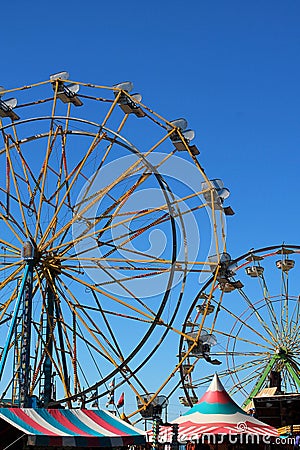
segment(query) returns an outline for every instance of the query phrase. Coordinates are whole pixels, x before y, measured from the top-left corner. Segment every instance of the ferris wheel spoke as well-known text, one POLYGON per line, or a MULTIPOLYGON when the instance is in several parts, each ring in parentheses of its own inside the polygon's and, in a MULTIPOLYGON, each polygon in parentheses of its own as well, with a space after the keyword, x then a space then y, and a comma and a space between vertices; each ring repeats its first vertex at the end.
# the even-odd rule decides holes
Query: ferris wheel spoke
POLYGON ((115 284, 121 287, 121 289, 131 296, 131 298, 135 300, 138 303, 142 304, 150 313, 154 315, 156 313, 147 307, 145 303, 140 300, 129 288, 124 285, 124 282, 138 279, 141 277, 154 276, 154 271, 152 274, 150 273, 128 277, 119 278, 119 279, 112 274, 110 270, 103 265, 98 265, 103 271, 103 272, 107 274, 111 279, 112 280, 98 284, 97 282, 97 286, 102 285, 100 286, 105 286, 111 284, 115 284))
MULTIPOLYGON (((69 188, 69 181, 68 183, 69 176, 67 159, 66 148, 66 133, 67 125, 64 133, 63 133, 61 137, 62 145, 62 162, 64 178, 66 182, 66 189, 68 193, 66 199, 68 205, 70 210, 72 210, 71 198, 69 188)), ((57 208, 58 206, 58 202, 57 200, 56 207, 57 208)), ((57 198, 58 200, 58 196, 57 194, 57 198)), ((60 185, 62 184, 61 182, 60 185)))
MULTIPOLYGON (((108 258, 104 256, 94 256, 88 257, 84 256, 87 252, 98 249, 97 245, 94 246, 90 247, 73 254, 68 255, 60 254, 57 255, 58 260, 60 260, 62 264, 66 262, 69 264, 73 263, 78 262, 78 268, 82 267, 86 263, 95 264, 98 262, 102 262, 106 261, 109 263, 123 263, 141 264, 145 263, 154 262, 158 264, 167 265, 172 264, 172 260, 152 255, 153 256, 145 259, 126 258, 125 262, 123 257, 118 257, 108 258)), ((178 265, 178 271, 179 269, 179 265, 187 265, 204 266, 208 264, 208 261, 194 261, 176 260, 176 264, 178 265)), ((205 269, 201 269, 201 271, 211 273, 211 270, 205 269)), ((139 268, 135 266, 136 269, 139 270, 139 268)), ((113 264, 109 267, 113 267, 113 264)))
MULTIPOLYGON (((68 190, 68 179, 67 160, 65 148, 66 143, 66 139, 65 130, 63 130, 62 125, 58 127, 61 143, 61 151, 58 156, 59 162, 58 173, 53 168, 53 172, 56 176, 56 188, 53 193, 48 199, 47 201, 50 202, 54 200, 54 211, 56 211, 59 204, 60 194, 62 190, 62 182, 68 190)), ((73 209, 71 203, 70 193, 66 196, 65 202, 66 206, 72 214, 73 209)), ((52 231, 52 235, 55 234, 58 223, 58 220, 56 220, 53 225, 52 231)), ((66 119, 66 128, 67 126, 70 109, 70 105, 68 105, 68 113, 66 119)))
MULTIPOLYGON (((82 201, 86 200, 91 187, 99 174, 101 169, 103 166, 112 148, 115 143, 117 138, 115 136, 108 146, 91 180, 89 185, 86 190, 83 197, 82 201)), ((117 104, 117 100, 119 99, 120 95, 121 94, 119 94, 112 104, 111 108, 108 113, 104 119, 101 126, 103 127, 110 116, 113 110, 117 104)), ((123 128, 128 118, 128 115, 125 115, 121 121, 120 125, 119 125, 117 130, 117 134, 119 134, 123 128)))
MULTIPOLYGON (((210 328, 210 329, 211 334, 214 330, 216 324, 217 318, 221 309, 222 301, 223 303, 224 292, 222 292, 220 296, 220 298, 216 306, 216 315, 215 313, 214 318, 212 324, 210 328)), ((196 317, 197 320, 198 316, 198 314, 196 317)))
MULTIPOLYGON (((65 389, 65 392, 66 398, 69 394, 67 388, 67 386, 63 383, 65 382, 64 377, 61 371, 60 361, 58 362, 56 361, 51 352, 49 352, 47 343, 44 340, 42 336, 40 336, 41 340, 43 344, 44 348, 41 360, 38 364, 39 368, 41 368, 44 359, 46 355, 50 358, 52 364, 55 369, 56 372, 59 376, 65 389)), ((39 333, 39 329, 35 323, 33 321, 32 325, 38 335, 39 333)), ((33 391, 34 386, 31 386, 31 390, 33 391)), ((53 342, 55 342, 54 339, 53 342)))
MULTIPOLYGON (((44 247, 50 244, 69 229, 73 224, 76 221, 96 203, 103 196, 103 192, 99 193, 101 194, 97 193, 93 198, 83 209, 79 215, 74 213, 74 217, 57 233, 48 241, 44 247)), ((68 194, 74 183, 80 175, 88 156, 91 154, 102 140, 102 139, 106 137, 105 133, 101 134, 100 130, 94 139, 87 152, 85 156, 77 168, 74 176, 70 183, 69 187, 63 198, 64 201, 66 196, 68 194)), ((104 190, 104 194, 110 189, 118 183, 119 179, 118 179, 113 182, 104 190)), ((56 215, 61 208, 62 204, 61 202, 57 209, 56 215)), ((46 237, 44 237, 42 244, 48 236, 48 233, 46 233, 46 237)), ((76 206, 77 210, 80 205, 81 204, 77 204, 76 206)), ((123 177, 123 173, 119 178, 122 179, 123 177)), ((47 227, 49 228, 51 224, 47 227)))
MULTIPOLYGON (((95 291, 103 295, 111 300, 112 300, 118 304, 120 304, 129 310, 136 312, 141 319, 145 319, 144 318, 148 319, 153 322, 156 318, 155 315, 151 315, 146 312, 139 309, 129 304, 117 297, 105 291, 97 286, 97 285, 89 283, 84 280, 80 279, 74 275, 69 273, 62 270, 62 274, 63 274, 68 277, 74 281, 77 281, 78 283, 83 285, 90 289, 95 291)), ((148 310, 149 310, 149 308, 140 300, 139 299, 139 304, 140 304, 148 310)), ((150 313, 152 313, 151 309, 150 309, 150 313)))
MULTIPOLYGON (((108 269, 104 266, 99 265, 98 267, 100 267, 104 272, 108 274, 108 276, 113 279, 109 281, 104 281, 95 285, 100 286, 106 286, 115 284, 119 285, 122 289, 128 293, 130 293, 129 289, 122 283, 124 283, 129 281, 136 280, 143 278, 144 279, 148 277, 151 277, 168 273, 172 270, 170 268, 166 269, 156 268, 156 270, 153 268, 142 269, 145 270, 143 271, 147 270, 147 273, 133 275, 129 277, 123 277, 118 279, 112 275, 108 269), (153 272, 149 271, 151 270, 155 270, 153 272)), ((114 270, 119 269, 116 267, 112 267, 110 268, 114 270)), ((137 300, 139 299, 133 295, 131 296, 137 300)), ((124 270, 122 267, 120 270, 124 270)), ((133 269, 136 270, 136 268, 133 269)))
MULTIPOLYGON (((114 203, 108 208, 106 210, 101 216, 93 218, 93 226, 95 227, 105 216, 109 217, 105 225, 98 234, 98 238, 107 230, 113 228, 111 224, 114 218, 116 213, 110 214, 111 211, 115 208, 117 208, 116 212, 120 209, 130 194, 132 194, 135 189, 147 178, 145 175, 142 175, 136 183, 130 188, 117 200, 113 199, 114 203)), ((86 230, 83 231, 78 238, 82 238, 83 239, 95 234, 95 232, 87 233, 90 227, 87 226, 86 230)), ((73 245, 73 241, 65 243, 65 252, 73 245)), ((98 201, 99 194, 93 195, 93 205, 95 199, 98 201)), ((70 227, 71 225, 74 223, 70 223, 70 227)), ((131 220, 131 217, 128 219, 131 220)), ((62 238, 61 241, 62 244, 62 238)))
MULTIPOLYGON (((75 305, 79 305, 79 303, 75 296, 74 296, 70 290, 63 281, 61 278, 60 281, 65 291, 69 294, 73 301, 74 305, 70 302, 62 290, 60 293, 64 298, 72 312, 74 312, 76 316, 85 328, 88 333, 93 337, 93 339, 102 351, 102 353, 114 367, 118 367, 120 361, 117 363, 103 345, 100 341, 96 334, 90 327, 87 322, 83 319, 82 315, 79 314, 75 305)), ((97 334, 102 335, 101 331, 92 320, 92 323, 96 330, 97 334)), ((90 322, 91 318, 87 315, 86 311, 82 310, 85 316, 86 316, 90 322)), ((113 345, 111 349, 114 349, 113 345)))
MULTIPOLYGON (((266 350, 270 351, 272 347, 269 347, 261 343, 256 342, 258 341, 253 341, 247 338, 242 338, 239 336, 235 335, 234 338, 235 342, 239 341, 256 346, 262 348, 266 349, 266 350)), ((214 333, 226 336, 229 338, 232 338, 232 334, 231 333, 219 330, 214 330, 214 333)))
MULTIPOLYGON (((12 233, 16 239, 21 243, 19 244, 23 244, 23 241, 19 233, 18 234, 12 226, 10 222, 11 221, 21 233, 21 235, 25 235, 24 232, 20 226, 16 223, 14 219, 10 216, 7 217, 0 212, 0 219, 2 219, 5 224, 12 233)), ((5 211, 5 208, 1 201, 0 204, 0 205, 5 211)))
POLYGON ((270 301, 270 296, 266 280, 263 273, 260 277, 257 277, 262 290, 263 296, 265 300, 267 306, 270 319, 275 331, 278 337, 280 333, 280 326, 274 309, 271 299, 270 301))
POLYGON ((296 328, 292 335, 291 333, 290 336, 289 343, 290 343, 292 348, 295 349, 299 349, 300 347, 300 339, 299 341, 300 335, 300 330, 299 328, 300 327, 296 328))
POLYGON ((111 326, 110 325, 109 321, 104 311, 98 298, 96 293, 94 291, 90 291, 93 297, 99 311, 107 329, 111 340, 122 360, 124 360, 125 359, 122 352, 121 348, 119 345, 111 326))
POLYGON ((234 359, 233 356, 231 356, 227 371, 226 373, 230 374, 231 376, 235 376, 240 372, 244 370, 248 370, 260 365, 266 362, 267 358, 265 357, 269 355, 262 354, 260 358, 252 359, 245 362, 243 362, 236 364, 234 359))
MULTIPOLYGON (((88 351, 90 352, 92 347, 96 352, 100 352, 102 356, 108 360, 114 367, 118 367, 124 360, 121 350, 119 354, 116 350, 120 349, 118 343, 115 348, 110 342, 107 337, 106 338, 93 321, 92 320, 93 325, 104 339, 113 354, 114 353, 116 357, 117 355, 118 361, 113 360, 111 354, 106 351, 104 347, 102 347, 102 352, 99 348, 99 343, 93 344, 88 340, 84 337, 83 332, 77 333, 77 336, 84 341, 87 346, 88 351)), ((134 372, 130 370, 127 365, 125 370, 130 372, 130 376, 134 378, 137 382, 138 380, 136 377, 134 372)), ((124 375, 121 370, 121 374, 126 378, 124 378, 131 388, 135 390, 129 381, 128 374, 124 375)), ((67 302, 67 300, 64 294, 62 294, 67 302)), ((84 326, 84 321, 80 320, 83 324, 84 326)), ((90 321, 91 319, 87 314, 87 318, 88 316, 90 321)), ((73 300, 77 300, 73 297, 72 295, 73 300)), ((65 322, 65 326, 69 326, 66 324, 65 322)), ((113 333, 110 335, 113 336, 113 333)), ((94 356, 92 359, 94 360, 94 356)), ((80 318, 80 316, 77 317, 80 318)), ((114 340, 115 342, 115 337, 114 340)))
MULTIPOLYGON (((126 224, 132 220, 132 218, 127 218, 117 223, 104 227, 94 230, 91 232, 72 239, 71 241, 68 241, 58 245, 56 245, 52 247, 51 248, 56 251, 62 249, 60 248, 64 249, 64 247, 71 246, 75 244, 77 244, 85 239, 91 238, 98 234, 102 233, 105 231, 112 230, 122 225, 126 224)), ((135 218, 136 219, 140 218, 159 210, 156 208, 149 210, 141 212, 141 213, 136 215, 135 218)), ((66 251, 70 250, 68 248, 66 251)))
MULTIPOLYGON (((107 315, 108 317, 111 316, 115 316, 131 320, 136 321, 142 322, 150 324, 154 321, 152 321, 148 319, 142 319, 132 315, 121 313, 115 311, 104 309, 103 308, 103 313, 107 315)), ((93 311, 99 311, 99 308, 97 308, 87 305, 78 305, 77 308, 79 309, 83 309, 93 311)))
POLYGON ((231 356, 232 358, 237 357, 248 357, 246 358, 253 356, 269 357, 270 356, 270 352, 268 351, 239 351, 231 351, 228 350, 224 351, 211 351, 210 354, 212 356, 231 356))
POLYGON ((0 323, 1 325, 7 321, 11 319, 11 314, 7 313, 7 311, 9 307, 12 303, 17 293, 18 289, 18 287, 15 287, 12 292, 10 296, 5 302, 0 305, 0 323), (6 315, 7 316, 6 319, 4 319, 2 318, 6 315))
POLYGON ((100 128, 89 147, 85 155, 78 165, 73 176, 71 180, 68 188, 64 194, 48 226, 44 232, 44 234, 40 241, 41 250, 42 249, 50 245, 58 236, 64 232, 67 227, 68 230, 74 221, 73 219, 66 225, 61 228, 59 232, 55 233, 48 241, 46 241, 51 230, 65 201, 69 194, 73 186, 77 180, 81 173, 82 169, 88 158, 97 147, 102 140, 105 136, 105 133, 102 133, 100 128))
MULTIPOLYGON (((238 289, 238 290, 242 297, 243 297, 250 308, 250 309, 254 311, 255 316, 262 327, 267 333, 272 340, 273 341, 275 342, 276 340, 276 336, 274 336, 266 322, 261 316, 258 309, 255 306, 251 301, 247 294, 242 290, 244 289, 238 289)), ((268 339, 264 338, 270 343, 271 343, 268 339)))
MULTIPOLYGON (((80 341, 85 344, 86 348, 88 348, 96 353, 109 362, 111 362, 111 360, 105 352, 100 348, 99 347, 98 343, 94 342, 96 343, 91 342, 91 340, 86 337, 84 331, 82 331, 82 327, 77 323, 76 325, 75 332, 76 342, 78 337, 80 341)), ((69 330, 73 335, 73 327, 66 322, 63 322, 66 329, 67 330, 69 330)), ((78 319, 77 315, 75 314, 77 318, 78 319)))
MULTIPOLYGON (((248 329, 255 335, 253 336, 259 336, 262 340, 262 341, 267 343, 271 346, 269 347, 266 345, 252 341, 253 340, 241 338, 237 336, 235 336, 236 339, 256 345, 268 349, 272 348, 273 344, 271 341, 261 334, 254 328, 248 323, 239 316, 235 314, 230 310, 223 305, 222 308, 225 311, 236 320, 237 323, 240 323, 248 329)), ((213 331, 228 337, 230 338, 231 334, 224 331, 218 330, 217 332, 215 329, 211 331, 213 331)))
POLYGON ((0 243, 4 245, 6 249, 15 254, 18 255, 20 254, 20 249, 16 246, 11 243, 10 243, 2 238, 0 239, 0 243))
MULTIPOLYGON (((260 373, 260 369, 258 368, 246 375, 242 378, 235 382, 230 389, 230 394, 234 395, 238 392, 243 392, 245 396, 249 396, 249 392, 246 388, 254 382, 258 378, 260 373)), ((257 366, 261 365, 261 362, 260 364, 254 365, 254 367, 257 366)), ((251 394, 250 393, 250 398, 252 398, 251 394)))
MULTIPOLYGON (((27 214, 34 214, 37 221, 37 211, 36 206, 34 200, 34 194, 31 188, 30 179, 32 179, 35 187, 35 189, 37 185, 37 181, 34 176, 28 164, 25 159, 21 150, 21 146, 17 137, 16 127, 14 125, 13 129, 14 129, 15 140, 14 144, 18 155, 21 161, 24 179, 22 176, 22 179, 27 187, 28 193, 30 199, 28 203, 23 205, 27 210, 27 214)), ((42 231, 39 223, 39 232, 42 233, 42 231)))
MULTIPOLYGON (((8 271, 12 268, 21 265, 23 261, 19 259, 16 261, 14 261, 9 263, 0 263, 0 266, 3 264, 3 267, 0 267, 0 268, 0 272, 4 271, 8 271)), ((12 256, 10 257, 14 259, 19 258, 19 256, 12 256)), ((4 256, 2 257, 7 258, 7 256, 5 253, 4 255, 0 255, 0 256, 4 256)), ((1 284, 3 283, 2 282, 0 282, 0 286, 1 288, 5 286, 1 284)))
POLYGON ((24 212, 23 206, 23 202, 22 202, 19 188, 18 183, 16 178, 16 174, 14 169, 9 151, 7 151, 7 156, 9 167, 9 169, 12 175, 14 186, 15 189, 20 212, 23 226, 24 226, 25 236, 26 234, 27 239, 32 238, 32 236, 28 228, 27 223, 24 212))
MULTIPOLYGON (((106 209, 103 216, 102 214, 99 218, 94 218, 93 222, 94 224, 94 228, 102 219, 102 218, 109 214, 111 212, 116 208, 116 209, 115 213, 112 213, 106 223, 104 228, 106 229, 110 228, 112 222, 117 213, 128 198, 135 190, 143 182, 148 178, 147 176, 143 174, 144 175, 140 176, 136 183, 131 187, 122 195, 121 194, 120 198, 117 200, 113 198, 112 197, 113 203, 109 208, 106 209)), ((97 240, 100 240, 101 236, 105 232, 103 231, 97 235, 97 240)), ((87 231, 88 231, 88 227, 87 229, 83 231, 79 237, 84 236, 85 236, 87 231)))
MULTIPOLYGON (((125 382, 134 390, 135 394, 139 395, 138 394, 138 393, 129 380, 133 379, 142 390, 143 392, 147 393, 147 390, 136 375, 135 371, 131 370, 127 364, 124 369, 120 370, 119 374, 121 375, 122 379, 122 381, 118 383, 115 387, 116 390, 119 387, 125 382)), ((103 378, 103 374, 100 370, 96 360, 92 352, 91 351, 91 347, 90 343, 86 342, 87 346, 87 351, 89 352, 90 356, 93 361, 99 375, 102 380, 103 378)), ((89 384, 87 379, 85 376, 85 371, 81 369, 82 374, 85 378, 86 383, 89 384)), ((80 337, 84 340, 83 332, 82 331, 80 326, 80 337)), ((115 345, 118 347, 118 343, 116 341, 115 345)), ((93 399, 98 397, 94 396, 93 399)), ((120 349, 120 354, 122 353, 120 349)), ((113 333, 110 335, 113 336, 113 333)), ((99 395, 98 398, 100 397, 99 395)))
POLYGON ((298 391, 300 387, 300 375, 297 363, 293 360, 290 360, 286 362, 287 374, 290 378, 292 381, 291 385, 292 383, 295 387, 295 390, 298 391))
MULTIPOLYGON (((157 257, 154 255, 131 248, 130 248, 123 246, 125 243, 122 246, 122 242, 120 245, 110 244, 105 243, 104 245, 108 247, 112 247, 112 249, 103 255, 105 257, 103 258, 108 258, 114 253, 117 251, 121 251, 124 253, 130 253, 128 254, 133 255, 140 256, 146 258, 148 257, 148 261, 157 261, 157 257)), ((129 258, 124 258, 124 259, 129 261, 129 258)), ((138 237, 138 234, 137 236, 134 237, 138 237)), ((128 264, 131 265, 131 263, 128 264)))
POLYGON ((293 312, 291 314, 289 329, 289 331, 288 335, 293 336, 299 328, 300 308, 300 297, 298 296, 294 306, 293 312))
MULTIPOLYGON (((123 379, 123 380, 116 385, 115 388, 116 389, 121 386, 125 381, 127 384, 138 397, 140 397, 138 392, 130 380, 132 377, 145 394, 147 390, 136 375, 134 370, 133 372, 126 364, 124 369, 120 370, 119 373, 123 379)), ((100 370, 96 361, 91 351, 91 346, 87 344, 87 350, 90 354, 91 358, 94 362, 96 368, 99 375, 102 380, 104 379, 103 374, 100 370)), ((85 374, 85 371, 78 361, 78 365, 81 370, 81 373, 87 385, 89 385, 88 379, 85 374)), ((92 390, 102 382, 99 382, 95 385, 90 387, 83 395, 86 396, 86 393, 92 390)), ((91 400, 95 400, 93 399, 99 398, 104 395, 98 394, 92 396, 91 400)), ((111 390, 104 380, 102 384, 105 384, 107 391, 111 390)), ((79 336, 84 340, 82 330, 79 336)))
MULTIPOLYGON (((106 344, 108 349, 121 361, 122 361, 122 354, 117 352, 116 349, 120 347, 119 346, 115 347, 106 336, 104 333, 95 322, 92 318, 87 312, 86 308, 84 308, 80 307, 80 304, 76 304, 76 309, 84 314, 85 318, 91 325, 91 326, 86 323, 89 328, 89 329, 93 330, 93 334, 100 336, 106 344), (92 326, 93 328, 90 327, 92 326)), ((83 333, 82 335, 82 339, 84 339, 86 343, 90 345, 89 341, 85 338, 83 338, 83 333)), ((103 353, 101 354, 107 358, 107 354, 103 353)), ((95 344, 93 346, 95 350, 97 347, 95 344)), ((75 298, 74 294, 72 294, 72 298, 74 299, 75 298)), ((69 295, 71 291, 69 289, 69 295)), ((61 289, 61 293, 63 292, 61 289)), ((103 347, 102 352, 104 348, 105 347, 103 347)))
MULTIPOLYGON (((252 360, 245 363, 239 364, 234 367, 229 366, 228 368, 220 372, 219 375, 221 379, 229 376, 232 378, 234 374, 236 376, 237 373, 242 370, 248 370, 258 366, 261 364, 261 359, 255 359, 257 360, 252 360)), ((213 375, 211 375, 199 380, 193 380, 193 386, 194 384, 196 388, 202 385, 211 381, 213 377, 213 375)), ((236 379, 233 379, 235 384, 236 383, 236 379)))
MULTIPOLYGON (((78 337, 85 343, 86 349, 94 363, 94 366, 101 380, 103 377, 103 375, 92 352, 92 349, 96 350, 96 346, 92 345, 91 344, 84 336, 84 334, 82 330, 82 327, 78 324, 77 326, 79 331, 76 332, 76 336, 78 337)), ((89 380, 88 380, 86 371, 80 362, 81 361, 77 361, 77 364, 81 374, 81 376, 84 381, 88 386, 90 385, 89 380)), ((78 389, 82 389, 80 387, 81 385, 80 376, 78 376, 78 382, 77 380, 78 388, 78 389)), ((73 391, 75 392, 78 390, 76 389, 73 391)), ((102 356, 104 356, 103 353, 102 356)))
MULTIPOLYGON (((45 190, 47 174, 49 163, 50 156, 53 150, 54 142, 55 144, 58 134, 58 127, 53 134, 53 127, 55 121, 51 120, 50 125, 50 131, 49 129, 47 144, 45 158, 42 165, 40 173, 37 179, 37 184, 33 192, 33 198, 31 198, 31 202, 34 201, 37 191, 40 191, 40 196, 38 202, 37 215, 37 219, 34 236, 34 240, 36 241, 38 236, 39 226, 40 221, 42 212, 42 207, 45 200, 45 190)), ((54 101, 53 108, 52 112, 54 113, 56 104, 56 101, 54 101)))
MULTIPOLYGON (((77 220, 84 214, 97 202, 115 186, 121 181, 125 179, 140 163, 140 159, 135 162, 110 184, 97 195, 96 195, 94 199, 85 206, 84 206, 79 215, 75 214, 73 218, 69 221, 67 225, 60 230, 60 232, 53 237, 48 241, 48 245, 54 240, 58 238, 58 236, 65 232, 65 230, 70 228, 73 223, 77 220)), ((165 137, 156 144, 149 149, 143 156, 144 161, 150 153, 154 151, 157 146, 167 138, 165 137)), ((78 207, 81 205, 79 204, 76 206, 78 207)), ((45 240, 43 238, 43 243, 45 240)))
POLYGON ((289 299, 288 286, 288 282, 289 278, 288 277, 288 273, 284 273, 283 269, 282 271, 282 286, 283 290, 282 295, 284 299, 282 303, 283 303, 281 311, 281 318, 282 330, 283 334, 287 337, 288 336, 289 318, 289 299))
MULTIPOLYGON (((9 283, 13 280, 17 279, 18 274, 19 274, 24 267, 24 264, 20 264, 20 262, 18 262, 18 266, 4 281, 0 283, 0 288, 3 289, 9 283)), ((15 262, 14 265, 17 265, 15 262)))

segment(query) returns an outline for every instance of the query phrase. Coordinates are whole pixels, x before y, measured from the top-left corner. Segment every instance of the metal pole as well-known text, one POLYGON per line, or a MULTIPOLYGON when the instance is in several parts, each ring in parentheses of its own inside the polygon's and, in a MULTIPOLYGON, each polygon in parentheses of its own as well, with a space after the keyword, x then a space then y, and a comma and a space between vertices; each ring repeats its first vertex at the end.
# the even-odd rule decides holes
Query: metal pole
POLYGON ((46 350, 47 350, 43 366, 44 378, 44 405, 46 408, 52 399, 52 364, 53 342, 54 314, 54 309, 55 295, 52 287, 48 281, 46 292, 46 302, 47 300, 46 309, 47 318, 46 333, 46 350))
POLYGON ((13 315, 7 335, 6 340, 5 346, 1 355, 0 366, 0 380, 1 380, 3 373, 6 361, 12 338, 14 332, 21 303, 25 285, 27 278, 27 277, 29 270, 29 264, 26 264, 24 273, 23 277, 18 296, 16 301, 13 315))
POLYGON ((152 449, 155 450, 158 448, 159 433, 160 429, 160 424, 161 420, 159 417, 155 417, 153 418, 152 435, 152 449))
POLYGON ((20 376, 19 375, 20 397, 20 407, 30 407, 31 404, 29 396, 30 378, 30 373, 31 369, 30 362, 31 336, 32 307, 32 298, 33 276, 33 260, 28 260, 28 272, 26 281, 25 286, 23 292, 23 303, 22 324, 21 347, 20 376))

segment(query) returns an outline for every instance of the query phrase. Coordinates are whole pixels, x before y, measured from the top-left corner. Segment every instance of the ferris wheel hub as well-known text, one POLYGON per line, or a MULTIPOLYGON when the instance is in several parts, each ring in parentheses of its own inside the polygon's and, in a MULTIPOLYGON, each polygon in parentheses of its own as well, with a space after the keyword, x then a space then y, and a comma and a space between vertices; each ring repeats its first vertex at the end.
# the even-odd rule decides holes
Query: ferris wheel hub
POLYGON ((288 354, 288 350, 286 348, 282 347, 281 347, 277 349, 276 348, 276 353, 279 357, 283 358, 281 357, 286 357, 288 354))

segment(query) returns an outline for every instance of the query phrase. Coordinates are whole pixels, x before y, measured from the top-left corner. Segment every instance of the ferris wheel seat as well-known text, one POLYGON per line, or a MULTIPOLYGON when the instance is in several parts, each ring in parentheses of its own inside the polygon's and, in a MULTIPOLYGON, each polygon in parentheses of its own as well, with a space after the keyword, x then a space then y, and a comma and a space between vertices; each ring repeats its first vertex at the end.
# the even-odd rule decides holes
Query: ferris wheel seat
POLYGON ((215 306, 213 305, 209 305, 203 304, 201 305, 196 305, 196 309, 198 312, 199 313, 203 315, 206 312, 207 315, 213 313, 215 309, 215 306))
POLYGON ((187 120, 183 118, 179 118, 169 122, 166 127, 168 131, 174 130, 170 137, 171 140, 175 147, 179 151, 188 151, 188 149, 191 151, 192 155, 197 156, 200 152, 196 145, 190 145, 190 141, 194 139, 195 135, 195 131, 191 129, 186 129, 188 125, 187 120), (172 126, 168 125, 171 124, 172 126))
MULTIPOLYGON (((185 397, 179 397, 179 402, 184 406, 189 407, 190 405, 190 404, 187 398, 185 397)), ((196 404, 198 401, 198 397, 193 397, 195 396, 191 397, 190 396, 190 400, 192 404, 196 404)))
POLYGON ((52 82, 58 80, 68 80, 70 78, 70 74, 66 71, 61 71, 61 72, 54 74, 50 75, 50 79, 52 82))
POLYGON ((122 82, 115 85, 113 87, 119 90, 122 90, 129 93, 130 92, 132 91, 133 87, 133 83, 130 81, 125 81, 127 82, 122 82))
POLYGON ((246 274, 253 278, 257 277, 261 277, 263 275, 264 269, 262 266, 251 266, 246 268, 246 274))
POLYGON ((224 210, 225 215, 234 215, 233 209, 229 206, 225 207, 223 206, 224 200, 230 196, 230 192, 229 189, 225 188, 222 179, 213 179, 208 182, 206 181, 202 182, 201 187, 203 191, 203 196, 205 200, 210 208, 214 208, 216 210, 224 210))
POLYGON ((200 154, 200 152, 196 145, 191 145, 193 146, 189 146, 189 148, 191 152, 194 156, 196 156, 200 154))
POLYGON ((192 372, 194 370, 194 366, 191 364, 183 364, 182 367, 183 367, 183 371, 185 375, 192 372))
POLYGON ((176 119, 169 122, 172 126, 168 125, 168 123, 166 127, 168 131, 172 130, 174 127, 179 129, 182 131, 186 130, 188 123, 186 119, 184 118, 178 118, 180 119, 176 119))
POLYGON ((0 97, 0 117, 8 117, 12 119, 13 120, 19 120, 20 118, 13 110, 13 109, 17 104, 17 100, 14 98, 8 99, 5 101, 3 101, 0 97))
POLYGON ((62 83, 61 84, 57 93, 57 97, 64 103, 71 103, 75 105, 76 106, 81 106, 83 105, 82 101, 78 98, 76 94, 79 90, 79 85, 73 84, 66 86, 62 83))
POLYGON ((53 91, 56 92, 58 98, 64 103, 71 103, 75 106, 81 106, 83 105, 82 101, 78 98, 76 94, 78 93, 80 88, 78 84, 72 83, 65 85, 64 81, 69 79, 69 72, 63 71, 56 74, 50 75, 50 79, 52 86, 53 91))
POLYGON ((229 293, 235 290, 236 289, 234 285, 232 283, 228 283, 228 282, 226 283, 220 283, 218 286, 219 289, 225 293, 229 293))
POLYGON ((186 141, 185 143, 180 139, 176 140, 172 140, 172 142, 177 150, 180 151, 187 151, 187 147, 186 149, 187 146, 191 152, 194 156, 196 156, 200 154, 200 152, 196 145, 192 145, 190 146, 186 141))
POLYGON ((293 268, 294 268, 295 262, 295 261, 290 259, 286 259, 284 260, 280 260, 276 261, 276 265, 278 269, 282 270, 283 272, 287 272, 293 268))
POLYGON ((209 357, 204 357, 204 359, 208 362, 213 365, 221 365, 222 363, 222 362, 216 359, 212 359, 209 357))
POLYGON ((226 216, 231 216, 235 214, 235 213, 231 206, 226 206, 228 207, 224 207, 223 209, 226 216))
MULTIPOLYGON (((146 115, 142 108, 137 104, 129 97, 125 94, 121 92, 120 98, 119 96, 118 104, 122 110, 125 114, 135 114, 138 118, 145 117, 145 115, 146 115)), ((136 93, 131 96, 140 102, 142 98, 140 94, 136 93)), ((115 91, 115 96, 119 95, 115 91)))

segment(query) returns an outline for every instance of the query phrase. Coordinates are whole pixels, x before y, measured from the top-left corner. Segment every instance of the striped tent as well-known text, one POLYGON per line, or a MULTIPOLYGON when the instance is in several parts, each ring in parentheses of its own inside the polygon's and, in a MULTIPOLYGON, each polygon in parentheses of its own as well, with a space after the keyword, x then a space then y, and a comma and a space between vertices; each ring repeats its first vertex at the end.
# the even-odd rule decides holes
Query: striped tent
MULTIPOLYGON (((217 434, 235 435, 242 434, 261 436, 278 436, 278 432, 275 428, 268 425, 249 415, 238 406, 231 398, 225 390, 216 373, 208 389, 199 402, 183 415, 174 420, 172 424, 179 424, 179 441, 194 440, 204 435, 217 434)), ((171 442, 171 427, 161 427, 159 436, 161 441, 167 442, 171 442)))
POLYGON ((65 446, 76 447, 111 447, 132 445, 145 443, 145 437, 142 431, 137 429, 121 420, 110 413, 99 410, 85 410, 43 409, 21 408, 0 408, 0 432, 6 428, 8 424, 19 431, 20 437, 25 436, 27 439, 27 445, 65 447, 65 446))

